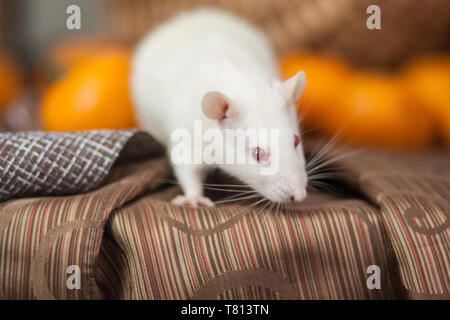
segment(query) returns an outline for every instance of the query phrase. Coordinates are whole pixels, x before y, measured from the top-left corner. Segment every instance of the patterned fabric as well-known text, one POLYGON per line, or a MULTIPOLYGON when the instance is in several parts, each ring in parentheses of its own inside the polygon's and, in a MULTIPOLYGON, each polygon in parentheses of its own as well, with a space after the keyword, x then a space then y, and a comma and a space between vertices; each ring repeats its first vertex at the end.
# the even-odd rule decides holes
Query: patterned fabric
MULTIPOLYGON (((0 133, 0 202, 14 197, 25 196, 71 194, 89 191, 96 187, 108 173, 119 154, 130 139, 135 140, 146 140, 149 145, 151 140, 146 134, 130 130, 126 131, 104 131, 97 131, 66 133, 32 132, 10 133, 0 133)), ((137 141, 128 146, 131 152, 125 151, 124 154, 131 154, 137 141)), ((156 146, 151 146, 150 150, 154 150, 156 146)))
MULTIPOLYGON (((386 155, 373 152, 360 154, 340 161, 339 166, 348 171, 341 181, 356 188, 352 196, 322 192, 311 193, 306 202, 298 205, 291 212, 253 208, 246 210, 248 203, 196 209, 172 206, 169 201, 180 189, 167 182, 172 179, 169 164, 163 157, 131 162, 142 155, 156 155, 161 151, 144 133, 125 131, 107 141, 123 141, 114 158, 115 168, 105 166, 105 174, 96 183, 96 189, 76 195, 60 197, 52 196, 10 200, 0 205, 0 299, 300 299, 392 299, 415 298, 449 299, 449 212, 450 176, 447 154, 412 157, 386 155), (379 266, 381 273, 381 289, 368 289, 367 282, 369 265, 379 266), (79 268, 81 289, 67 287, 74 266, 79 268)), ((215 199, 224 195, 213 193, 207 195, 215 199)), ((54 159, 44 153, 41 158, 54 159)), ((43 188, 34 194, 42 194, 43 188)))
POLYGON ((450 160, 450 153, 438 156, 429 155, 412 157, 402 159, 391 155, 363 154, 346 160, 344 164, 354 170, 358 177, 358 188, 380 206, 381 217, 394 250, 399 266, 402 283, 411 298, 444 299, 450 299, 450 160))
MULTIPOLYGON (((107 295, 100 290, 96 278, 98 271, 97 263, 105 260, 98 259, 106 222, 114 210, 145 192, 157 187, 158 183, 151 181, 161 181, 161 177, 168 176, 169 166, 164 159, 146 162, 146 171, 139 165, 134 167, 134 175, 110 183, 95 191, 86 194, 64 197, 31 198, 5 202, 0 208, 0 298, 13 299, 97 299, 107 295), (81 273, 81 288, 71 290, 65 285, 68 278, 67 270, 71 265, 79 266, 81 273)), ((102 275, 109 277, 114 276, 109 273, 102 275)))
POLYGON ((391 276, 382 277, 382 290, 369 290, 366 285, 367 267, 374 264, 385 270, 392 270, 391 252, 383 237, 384 233, 375 209, 361 201, 335 199, 321 194, 311 197, 309 204, 296 208, 294 212, 270 212, 266 210, 245 210, 239 205, 197 209, 174 207, 166 201, 179 192, 177 187, 165 188, 156 193, 147 192, 159 188, 170 172, 168 164, 164 159, 155 159, 124 169, 125 176, 91 193, 68 197, 27 199, 7 202, 1 209, 0 234, 0 278, 3 298, 72 299, 117 298, 126 299, 200 299, 204 298, 233 299, 354 299, 395 298, 391 276), (82 278, 80 291, 66 288, 67 268, 72 265, 80 266, 82 278))
MULTIPOLYGON (((391 270, 389 258, 393 256, 384 242, 382 226, 373 208, 359 201, 341 200, 330 201, 324 206, 324 195, 319 195, 309 204, 296 208, 294 212, 258 210, 244 210, 246 206, 238 205, 204 209, 181 208, 170 205, 166 200, 149 195, 116 211, 110 221, 110 232, 119 244, 128 261, 131 280, 129 299, 358 299, 395 298, 391 278, 383 277, 382 290, 369 290, 366 284, 368 265, 378 265, 383 270, 391 270)), ((175 192, 164 190, 163 194, 172 196, 175 192)))

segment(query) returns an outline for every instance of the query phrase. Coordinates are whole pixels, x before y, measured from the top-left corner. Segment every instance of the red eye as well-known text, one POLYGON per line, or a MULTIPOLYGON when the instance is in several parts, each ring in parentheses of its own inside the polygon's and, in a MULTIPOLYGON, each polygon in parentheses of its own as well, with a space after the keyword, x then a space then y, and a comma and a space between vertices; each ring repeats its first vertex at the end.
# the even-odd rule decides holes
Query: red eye
POLYGON ((297 148, 297 147, 300 143, 300 137, 297 135, 295 135, 294 138, 294 147, 297 148))
POLYGON ((253 156, 254 158, 258 163, 263 162, 267 160, 267 153, 262 148, 258 147, 257 147, 253 149, 253 156))

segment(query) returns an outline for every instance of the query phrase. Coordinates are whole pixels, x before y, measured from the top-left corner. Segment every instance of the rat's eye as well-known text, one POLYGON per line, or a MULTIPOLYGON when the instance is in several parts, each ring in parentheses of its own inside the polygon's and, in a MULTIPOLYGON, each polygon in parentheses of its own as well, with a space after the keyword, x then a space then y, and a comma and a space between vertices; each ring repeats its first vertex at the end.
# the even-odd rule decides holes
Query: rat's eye
POLYGON ((268 159, 268 155, 265 150, 259 147, 257 147, 253 149, 252 154, 253 158, 259 163, 263 163, 267 161, 268 159))
POLYGON ((297 148, 297 147, 300 143, 300 137, 297 135, 295 135, 294 138, 294 147, 297 148))

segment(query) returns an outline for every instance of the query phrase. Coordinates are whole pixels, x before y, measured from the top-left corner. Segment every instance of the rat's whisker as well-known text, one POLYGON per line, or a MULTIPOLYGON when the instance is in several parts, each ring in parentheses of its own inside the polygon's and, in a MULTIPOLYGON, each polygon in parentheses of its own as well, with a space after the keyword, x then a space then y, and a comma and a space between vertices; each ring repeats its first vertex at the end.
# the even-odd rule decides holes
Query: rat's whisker
POLYGON ((323 179, 327 179, 339 177, 342 176, 338 173, 328 172, 318 172, 320 173, 315 173, 309 176, 308 175, 308 180, 311 181, 323 179))
POLYGON ((205 186, 203 186, 204 189, 211 190, 219 191, 230 192, 250 192, 253 190, 238 190, 232 189, 220 188, 205 186))
POLYGON ((240 214, 245 212, 256 206, 260 203, 266 200, 267 199, 263 198, 254 203, 249 206, 246 207, 236 213, 236 214, 240 214))
POLYGON ((275 203, 270 201, 271 205, 270 204, 269 211, 271 212, 273 209, 275 205, 275 203))
POLYGON ((318 171, 312 174, 308 175, 308 179, 313 179, 316 177, 321 176, 332 177, 336 177, 340 175, 337 171, 327 170, 318 170, 318 171))
POLYGON ((232 199, 235 198, 246 195, 254 194, 258 194, 259 193, 253 190, 246 192, 236 193, 234 194, 223 198, 222 200, 232 199))
MULTIPOLYGON (((309 187, 313 188, 313 190, 315 186, 325 188, 323 189, 334 190, 335 188, 336 187, 332 185, 324 182, 322 181, 311 181, 311 185, 309 187)), ((314 189, 317 190, 321 190, 319 189, 314 189)))
POLYGON ((278 216, 281 203, 279 201, 277 204, 276 211, 275 215, 278 216))
POLYGON ((330 184, 327 183, 322 180, 312 180, 311 183, 312 186, 328 185, 330 184))
POLYGON ((235 187, 250 188, 250 186, 243 184, 221 184, 207 183, 203 183, 203 185, 215 187, 235 187))
POLYGON ((287 211, 287 202, 286 200, 282 200, 280 203, 280 207, 281 211, 287 211))
POLYGON ((319 169, 338 161, 344 158, 349 157, 353 155, 362 152, 359 150, 354 150, 340 155, 338 155, 325 161, 322 163, 316 165, 315 167, 308 170, 308 173, 313 173, 319 169))
POLYGON ((311 171, 310 171, 308 175, 308 176, 312 176, 314 174, 319 173, 326 173, 335 174, 339 171, 339 172, 345 172, 345 169, 347 169, 343 166, 339 166, 339 165, 337 166, 329 167, 325 167, 315 170, 313 174, 311 171), (342 170, 340 171, 338 170, 342 170))
POLYGON ((311 186, 308 182, 308 189, 310 189, 315 191, 319 191, 321 190, 316 187, 312 185, 311 186))
MULTIPOLYGON (((328 154, 329 154, 332 149, 336 146, 338 142, 338 138, 344 129, 344 127, 343 127, 335 133, 329 140, 329 141, 324 144, 318 151, 316 151, 311 160, 310 158, 305 168, 309 168, 319 161, 328 154)), ((348 146, 348 144, 347 144, 342 147, 343 148, 348 146)))
POLYGON ((215 202, 215 204, 219 204, 232 202, 236 202, 248 199, 258 198, 261 197, 259 194, 252 194, 250 195, 234 199, 220 200, 215 202))
POLYGON ((259 214, 263 213, 265 209, 271 206, 271 202, 267 199, 266 200, 265 198, 266 202, 259 212, 257 213, 259 214))
MULTIPOLYGON (((224 184, 216 183, 218 184, 208 183, 203 183, 204 186, 213 187, 227 187, 246 188, 250 188, 250 186, 243 184, 224 184)), ((162 182, 173 184, 179 184, 178 181, 170 179, 161 179, 162 182)))
POLYGON ((318 125, 315 126, 306 130, 302 130, 301 133, 302 137, 303 136, 306 134, 311 132, 315 130, 320 126, 318 125))
POLYGON ((284 203, 285 211, 287 211, 287 213, 291 213, 289 214, 293 213, 294 209, 293 211, 293 206, 291 201, 289 201, 285 200, 284 203))
POLYGON ((332 140, 335 138, 333 138, 326 144, 317 152, 314 155, 311 159, 309 159, 305 167, 306 171, 308 171, 318 163, 319 163, 328 156, 329 156, 330 150, 333 148, 336 141, 332 140))
MULTIPOLYGON (((228 192, 233 192, 240 193, 242 192, 249 193, 253 191, 252 189, 251 191, 249 186, 240 185, 236 185, 208 184, 203 184, 203 188, 209 190, 219 191, 228 192), (229 186, 231 188, 219 188, 213 187, 210 185, 219 186, 224 186, 228 187, 229 186), (241 190, 234 189, 232 189, 236 187, 245 187, 250 190, 240 189, 241 190)), ((168 179, 163 179, 162 178, 161 183, 166 183, 180 186, 180 185, 177 181, 168 179)))
MULTIPOLYGON (((274 203, 267 199, 266 198, 267 203, 266 204, 262 209, 262 210, 257 213, 260 214, 266 212, 264 211, 271 212, 274 205, 274 203)), ((265 222, 265 220, 269 215, 268 216, 267 214, 263 217, 262 222, 265 222)))

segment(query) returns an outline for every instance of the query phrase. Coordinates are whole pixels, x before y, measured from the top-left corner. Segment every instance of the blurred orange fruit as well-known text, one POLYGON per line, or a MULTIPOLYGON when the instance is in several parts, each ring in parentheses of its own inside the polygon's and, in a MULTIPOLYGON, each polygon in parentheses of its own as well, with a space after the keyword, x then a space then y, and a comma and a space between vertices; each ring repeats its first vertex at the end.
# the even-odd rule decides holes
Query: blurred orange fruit
POLYGON ((344 63, 334 58, 321 56, 317 54, 294 53, 281 58, 281 65, 283 78, 289 78, 301 70, 305 71, 307 79, 307 84, 305 92, 299 103, 299 113, 304 112, 304 125, 315 129, 329 137, 337 134, 338 138, 348 143, 395 149, 421 149, 431 145, 433 137, 433 124, 429 115, 425 113, 416 105, 411 103, 411 98, 405 91, 402 85, 393 77, 373 72, 366 72, 354 70, 344 63))
POLYGON ((45 129, 55 131, 68 131, 98 129, 119 129, 135 127, 135 120, 130 95, 128 83, 130 68, 130 54, 125 51, 115 51, 98 55, 78 63, 59 81, 49 87, 44 94, 41 107, 41 119, 45 129))
POLYGON ((410 62, 404 69, 400 77, 402 79, 404 88, 410 96, 411 102, 421 107, 424 113, 430 113, 433 117, 442 138, 446 140, 450 145, 450 55, 434 55, 418 58, 410 62))
POLYGON ((72 67, 76 64, 84 60, 89 59, 96 55, 123 50, 122 46, 112 42, 103 39, 82 37, 82 38, 71 39, 58 43, 47 52, 39 61, 36 71, 36 78, 39 88, 43 89, 50 84, 62 76, 72 67))
POLYGON ((340 100, 335 102, 336 112, 332 113, 334 117, 326 116, 322 118, 324 130, 330 135, 338 133, 340 138, 352 144, 356 144, 395 149, 422 149, 430 146, 433 138, 433 125, 431 117, 415 105, 409 103, 409 99, 396 79, 386 75, 368 72, 360 72, 354 74, 340 100))
POLYGON ((19 68, 15 63, 12 58, 4 53, 0 53, 0 109, 5 107, 14 99, 18 96, 22 88, 22 77, 19 68))
POLYGON ((351 74, 350 69, 345 63, 333 57, 326 57, 311 53, 291 53, 281 58, 281 71, 283 79, 287 79, 293 76, 301 70, 305 71, 307 79, 307 84, 304 93, 297 103, 298 107, 298 114, 303 117, 302 122, 305 127, 321 129, 320 124, 323 118, 328 116, 333 117, 332 114, 335 110, 335 102, 340 99, 346 87, 346 83, 349 76, 351 74))

